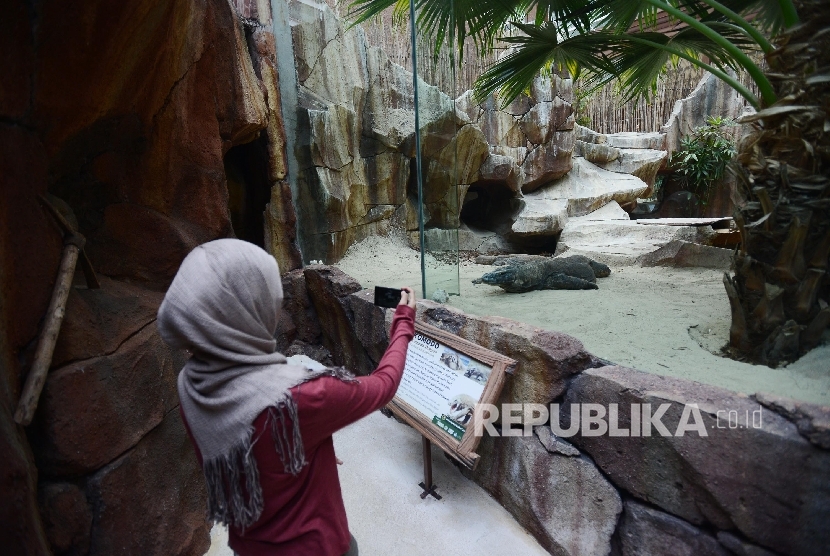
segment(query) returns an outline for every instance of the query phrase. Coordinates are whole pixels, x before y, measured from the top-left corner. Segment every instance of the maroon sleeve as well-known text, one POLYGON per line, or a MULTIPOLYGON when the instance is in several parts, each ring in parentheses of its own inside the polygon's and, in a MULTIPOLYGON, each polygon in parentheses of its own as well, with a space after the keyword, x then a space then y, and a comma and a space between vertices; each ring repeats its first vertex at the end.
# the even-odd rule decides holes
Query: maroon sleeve
POLYGON ((358 377, 358 383, 347 383, 333 377, 325 377, 297 386, 291 390, 298 403, 306 448, 328 437, 336 431, 384 406, 394 397, 402 377, 408 345, 414 335, 414 324, 415 310, 405 305, 398 305, 392 322, 389 345, 375 371, 370 376, 358 377))

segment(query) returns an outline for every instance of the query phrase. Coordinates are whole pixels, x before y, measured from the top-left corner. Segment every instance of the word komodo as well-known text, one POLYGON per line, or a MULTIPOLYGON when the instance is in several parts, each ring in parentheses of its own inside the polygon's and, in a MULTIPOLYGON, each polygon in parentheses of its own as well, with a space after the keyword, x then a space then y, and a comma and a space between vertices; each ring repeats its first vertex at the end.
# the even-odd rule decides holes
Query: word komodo
POLYGON ((585 289, 598 289, 596 278, 610 275, 610 267, 581 255, 556 258, 541 258, 525 262, 508 263, 501 267, 473 281, 474 284, 485 284, 497 286, 511 293, 518 293, 541 289, 566 289, 570 290, 585 289))

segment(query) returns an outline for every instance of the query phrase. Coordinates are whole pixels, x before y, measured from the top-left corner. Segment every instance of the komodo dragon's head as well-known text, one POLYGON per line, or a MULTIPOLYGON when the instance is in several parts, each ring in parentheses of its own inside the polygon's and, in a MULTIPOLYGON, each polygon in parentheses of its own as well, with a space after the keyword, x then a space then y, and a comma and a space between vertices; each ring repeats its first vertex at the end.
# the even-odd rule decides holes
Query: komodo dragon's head
POLYGON ((504 266, 485 274, 482 277, 471 281, 475 284, 480 284, 482 283, 497 286, 514 282, 518 277, 517 268, 514 266, 504 266))

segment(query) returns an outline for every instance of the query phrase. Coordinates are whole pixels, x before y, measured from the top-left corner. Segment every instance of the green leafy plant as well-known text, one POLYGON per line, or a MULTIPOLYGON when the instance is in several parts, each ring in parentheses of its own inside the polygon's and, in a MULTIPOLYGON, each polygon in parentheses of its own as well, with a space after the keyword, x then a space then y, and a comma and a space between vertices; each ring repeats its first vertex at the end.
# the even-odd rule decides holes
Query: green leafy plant
POLYGON ((670 164, 680 176, 683 184, 688 190, 693 191, 704 205, 708 203, 715 185, 722 179, 729 163, 736 154, 735 142, 727 135, 726 128, 736 125, 731 119, 718 117, 709 117, 706 124, 695 129, 691 135, 684 137, 681 141, 681 149, 673 153, 670 164))

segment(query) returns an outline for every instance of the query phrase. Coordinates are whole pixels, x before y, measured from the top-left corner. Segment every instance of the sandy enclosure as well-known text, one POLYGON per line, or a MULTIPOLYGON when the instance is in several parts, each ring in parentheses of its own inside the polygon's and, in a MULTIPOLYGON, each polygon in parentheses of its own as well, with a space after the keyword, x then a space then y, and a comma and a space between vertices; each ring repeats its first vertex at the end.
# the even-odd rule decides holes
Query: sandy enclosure
MULTIPOLYGON (((448 303, 470 314, 503 316, 549 330, 560 331, 578 338, 592 354, 616 363, 656 374, 693 380, 748 394, 766 392, 830 406, 830 346, 827 333, 824 344, 787 367, 775 369, 738 362, 711 353, 727 343, 730 318, 729 307, 720 271, 701 268, 644 268, 633 266, 612 266, 612 275, 598 280, 599 290, 551 290, 512 294, 489 285, 473 285, 471 281, 494 268, 463 261, 460 270, 461 295, 451 297, 448 303)), ((375 236, 351 247, 338 266, 366 287, 411 285, 420 293, 420 255, 408 247, 404 239, 396 236, 380 237, 375 236)))

